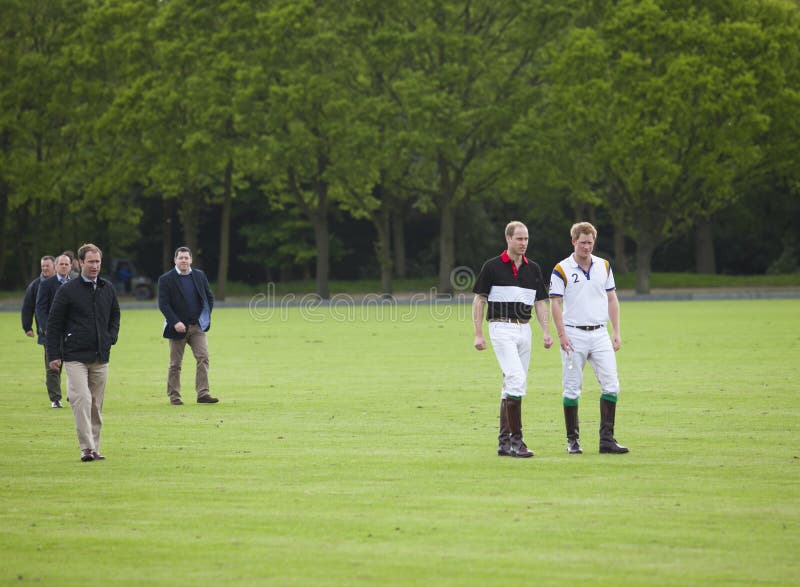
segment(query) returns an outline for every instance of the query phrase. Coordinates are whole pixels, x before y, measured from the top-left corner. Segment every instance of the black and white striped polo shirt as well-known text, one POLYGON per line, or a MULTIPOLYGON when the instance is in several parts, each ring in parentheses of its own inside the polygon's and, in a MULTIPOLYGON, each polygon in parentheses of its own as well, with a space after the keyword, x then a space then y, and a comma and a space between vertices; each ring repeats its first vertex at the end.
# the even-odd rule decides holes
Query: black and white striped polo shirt
POLYGON ((506 250, 501 255, 490 259, 484 264, 476 281, 473 292, 488 297, 488 306, 486 316, 487 320, 505 318, 529 320, 531 316, 531 309, 535 301, 546 300, 548 296, 548 289, 543 279, 541 270, 538 264, 523 256, 523 262, 518 269, 508 255, 506 250))

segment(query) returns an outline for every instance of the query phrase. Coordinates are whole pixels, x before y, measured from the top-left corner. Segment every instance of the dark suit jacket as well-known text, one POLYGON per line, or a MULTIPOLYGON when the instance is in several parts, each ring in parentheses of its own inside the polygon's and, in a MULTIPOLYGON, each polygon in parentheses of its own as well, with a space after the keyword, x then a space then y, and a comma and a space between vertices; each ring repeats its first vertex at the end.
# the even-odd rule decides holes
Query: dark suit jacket
MULTIPOLYGON (((186 333, 178 333, 174 327, 179 322, 186 324, 191 320, 189 309, 179 282, 179 274, 174 268, 161 276, 158 281, 158 294, 159 308, 165 318, 163 334, 164 338, 180 339, 185 337, 186 333)), ((214 300, 207 277, 203 271, 196 269, 192 269, 190 274, 198 291, 202 304, 202 310, 199 320, 199 324, 204 331, 209 331, 211 312, 213 308, 214 300)))
POLYGON ((46 334, 48 318, 54 296, 56 292, 61 285, 58 275, 55 275, 41 282, 36 296, 35 313, 37 323, 42 332, 46 334))
POLYGON ((38 290, 41 284, 45 279, 41 275, 30 282, 26 289, 21 310, 21 319, 23 331, 27 333, 30 329, 38 334, 38 344, 45 345, 45 335, 37 320, 35 330, 33 327, 35 317, 36 301, 38 290))

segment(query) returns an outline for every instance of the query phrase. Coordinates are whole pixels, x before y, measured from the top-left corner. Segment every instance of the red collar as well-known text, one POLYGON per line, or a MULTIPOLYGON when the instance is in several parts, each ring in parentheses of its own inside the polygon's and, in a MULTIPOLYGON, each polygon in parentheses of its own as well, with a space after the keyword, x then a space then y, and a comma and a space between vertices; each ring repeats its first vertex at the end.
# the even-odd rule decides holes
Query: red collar
MULTIPOLYGON (((518 272, 518 268, 516 264, 512 260, 508 254, 507 250, 504 250, 500 257, 503 263, 510 263, 512 271, 514 277, 517 277, 518 272)), ((528 264, 528 260, 526 256, 523 255, 522 258, 523 264, 528 264)))

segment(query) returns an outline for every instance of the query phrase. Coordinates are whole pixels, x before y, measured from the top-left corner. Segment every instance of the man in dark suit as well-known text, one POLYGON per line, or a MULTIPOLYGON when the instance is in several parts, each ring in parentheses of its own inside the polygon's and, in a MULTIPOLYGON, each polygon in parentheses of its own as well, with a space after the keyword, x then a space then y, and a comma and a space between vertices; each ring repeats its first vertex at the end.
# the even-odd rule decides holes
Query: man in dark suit
MULTIPOLYGON (((37 319, 34 331, 34 323, 37 297, 39 288, 43 282, 55 274, 55 257, 47 255, 40 259, 41 274, 28 284, 26 289, 21 310, 22 329, 29 338, 37 335, 38 344, 45 346, 45 334, 42 326, 37 319)), ((51 400, 51 408, 61 408, 60 399, 60 390, 57 397, 52 393, 53 385, 52 376, 48 366, 48 361, 45 348, 44 357, 46 376, 46 387, 51 400)))
POLYGON ((159 308, 165 318, 163 336, 169 340, 170 356, 167 384, 167 394, 172 405, 183 405, 180 394, 180 378, 182 361, 186 343, 192 349, 196 362, 196 371, 195 384, 198 403, 217 403, 218 399, 210 395, 208 378, 209 356, 206 334, 210 327, 210 320, 214 299, 205 273, 200 270, 191 268, 192 260, 191 250, 187 247, 179 247, 176 251, 174 257, 175 268, 165 273, 159 278, 158 287, 159 308))
MULTIPOLYGON (((54 296, 59 287, 69 281, 72 265, 71 259, 67 255, 61 254, 56 260, 55 268, 56 274, 42 282, 36 295, 35 314, 37 323, 41 332, 46 337, 48 318, 54 296)), ((61 370, 53 370, 48 368, 46 381, 48 394, 53 408, 61 408, 61 370)))

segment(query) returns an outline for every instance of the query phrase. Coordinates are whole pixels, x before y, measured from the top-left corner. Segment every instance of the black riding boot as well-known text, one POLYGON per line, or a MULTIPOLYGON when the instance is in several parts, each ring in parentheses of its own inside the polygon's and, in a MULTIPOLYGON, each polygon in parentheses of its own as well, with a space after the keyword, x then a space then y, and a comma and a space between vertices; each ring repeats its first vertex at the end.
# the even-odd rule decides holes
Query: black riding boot
POLYGON ((500 425, 498 439, 498 445, 497 454, 500 456, 511 456, 511 432, 508 421, 507 406, 506 408, 507 400, 505 399, 501 399, 500 408, 500 425))
POLYGON ((509 426, 511 434, 511 457, 528 458, 535 455, 528 449, 523 440, 522 432, 521 411, 521 399, 506 398, 506 408, 509 426))
POLYGON ((616 403, 602 398, 600 400, 600 432, 599 453, 625 454, 629 452, 628 448, 618 444, 614 437, 614 431, 616 403))
POLYGON ((567 439, 568 442, 567 449, 568 454, 582 454, 582 451, 579 440, 579 431, 578 406, 573 406, 563 405, 567 439))

